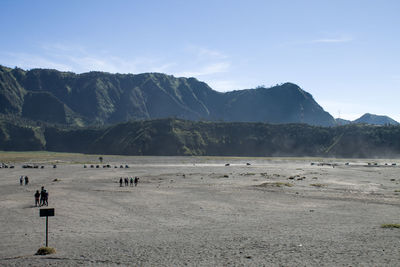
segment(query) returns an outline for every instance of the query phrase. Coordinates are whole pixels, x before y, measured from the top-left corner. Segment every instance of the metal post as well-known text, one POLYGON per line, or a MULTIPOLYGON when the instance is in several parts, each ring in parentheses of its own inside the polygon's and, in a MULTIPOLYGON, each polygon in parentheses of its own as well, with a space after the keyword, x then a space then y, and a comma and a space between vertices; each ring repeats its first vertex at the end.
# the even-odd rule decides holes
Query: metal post
POLYGON ((45 209, 40 209, 39 216, 42 217, 46 217, 46 247, 48 247, 48 217, 50 216, 54 216, 54 208, 47 208, 45 209))
POLYGON ((48 247, 48 216, 46 216, 46 247, 48 247))

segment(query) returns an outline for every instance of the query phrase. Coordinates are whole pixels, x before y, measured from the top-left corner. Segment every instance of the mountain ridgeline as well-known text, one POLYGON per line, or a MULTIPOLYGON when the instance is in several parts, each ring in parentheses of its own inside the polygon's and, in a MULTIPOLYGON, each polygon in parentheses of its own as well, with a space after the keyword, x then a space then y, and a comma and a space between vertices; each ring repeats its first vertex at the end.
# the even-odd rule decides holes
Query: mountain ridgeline
POLYGON ((0 114, 12 115, 33 120, 59 124, 84 126, 91 125, 108 125, 131 120, 140 120, 164 118, 176 118, 199 121, 250 122, 262 122, 278 124, 287 123, 304 123, 312 125, 329 126, 335 125, 335 119, 318 105, 311 95, 293 83, 287 83, 269 88, 259 88, 221 93, 213 90, 205 83, 193 78, 177 78, 173 76, 158 73, 130 74, 113 74, 101 72, 93 72, 78 74, 48 69, 34 69, 27 71, 17 68, 11 69, 0 65, 0 114))
POLYGON ((111 126, 95 127, 60 127, 46 124, 38 125, 34 121, 30 126, 28 121, 21 122, 3 117, 0 121, 0 150, 42 150, 64 152, 74 152, 96 154, 138 155, 187 156, 311 156, 332 157, 367 157, 371 158, 380 157, 398 157, 400 153, 400 126, 387 125, 378 127, 369 125, 353 124, 344 126, 330 127, 313 126, 305 124, 284 124, 280 125, 261 123, 223 122, 198 122, 174 119, 164 119, 126 122, 111 126))
POLYGON ((382 115, 378 115, 367 113, 365 114, 359 118, 353 121, 353 123, 362 123, 374 125, 398 125, 400 124, 396 121, 387 116, 382 115))
POLYGON ((355 120, 352 121, 338 118, 336 120, 337 125, 360 124, 379 125, 399 125, 399 123, 388 116, 371 114, 370 113, 366 113, 359 118, 355 120))

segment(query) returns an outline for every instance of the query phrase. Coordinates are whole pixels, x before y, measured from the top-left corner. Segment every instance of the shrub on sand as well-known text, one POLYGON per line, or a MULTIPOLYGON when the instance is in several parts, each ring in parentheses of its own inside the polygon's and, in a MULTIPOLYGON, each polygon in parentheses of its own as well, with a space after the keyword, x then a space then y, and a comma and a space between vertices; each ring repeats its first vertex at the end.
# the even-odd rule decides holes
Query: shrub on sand
POLYGON ((276 187, 280 187, 284 186, 291 187, 293 186, 293 184, 284 182, 272 182, 274 183, 266 182, 268 183, 263 183, 258 186, 262 187, 266 187, 269 186, 276 187))
POLYGON ((318 183, 312 183, 314 184, 310 184, 310 186, 319 187, 323 187, 326 185, 318 183))
POLYGON ((54 248, 50 247, 41 247, 36 253, 36 255, 42 255, 55 254, 56 252, 56 250, 54 248))
POLYGON ((383 224, 382 223, 381 228, 391 228, 389 229, 396 228, 400 228, 400 224, 383 224))

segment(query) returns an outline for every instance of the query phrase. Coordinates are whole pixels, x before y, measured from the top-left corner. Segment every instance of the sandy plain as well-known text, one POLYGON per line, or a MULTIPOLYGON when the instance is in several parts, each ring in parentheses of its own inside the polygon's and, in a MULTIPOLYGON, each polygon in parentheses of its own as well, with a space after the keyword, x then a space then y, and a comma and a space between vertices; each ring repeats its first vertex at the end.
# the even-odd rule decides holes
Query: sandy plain
POLYGON ((118 266, 379 266, 400 266, 400 229, 382 229, 381 224, 400 223, 400 160, 390 159, 371 160, 306 158, 228 158, 206 157, 138 157, 104 156, 104 163, 98 168, 90 168, 91 164, 99 164, 97 155, 46 153, 5 153, 0 153, 0 162, 6 162, 16 168, 0 168, 0 266, 118 266), (56 254, 44 256, 34 255, 38 248, 44 245, 45 219, 39 216, 39 208, 34 207, 34 193, 43 185, 49 192, 49 207, 55 208, 55 216, 49 218, 49 245, 57 250, 56 254), (138 187, 119 187, 119 177, 140 176, 138 187), (31 178, 28 186, 19 186, 19 178, 23 174, 31 178), (22 164, 44 165, 44 169, 23 169, 22 164), (310 163, 337 163, 334 167, 310 163), (101 168, 108 163, 113 168, 101 168), (127 164, 130 168, 119 168, 127 164))

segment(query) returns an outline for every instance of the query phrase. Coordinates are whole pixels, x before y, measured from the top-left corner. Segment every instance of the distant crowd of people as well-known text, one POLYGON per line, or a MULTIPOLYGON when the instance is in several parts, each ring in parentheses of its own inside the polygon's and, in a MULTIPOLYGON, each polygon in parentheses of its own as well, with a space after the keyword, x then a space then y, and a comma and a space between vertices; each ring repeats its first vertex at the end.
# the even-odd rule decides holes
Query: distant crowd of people
POLYGON ((129 183, 131 187, 132 186, 134 185, 136 187, 139 181, 139 177, 134 177, 134 178, 132 177, 128 178, 130 177, 126 177, 124 178, 120 177, 119 184, 120 182, 120 187, 122 187, 124 182, 125 186, 129 186, 129 183))
POLYGON ((48 201, 49 193, 44 188, 44 186, 41 187, 41 191, 40 193, 38 189, 34 195, 35 199, 35 207, 39 206, 40 207, 45 205, 48 206, 48 201))

